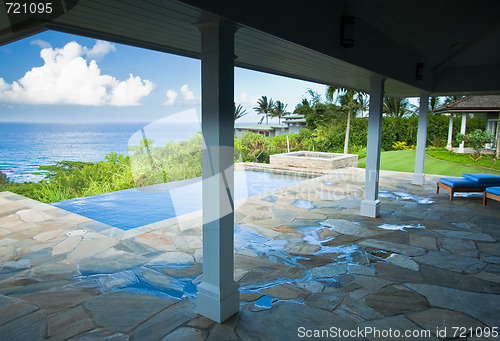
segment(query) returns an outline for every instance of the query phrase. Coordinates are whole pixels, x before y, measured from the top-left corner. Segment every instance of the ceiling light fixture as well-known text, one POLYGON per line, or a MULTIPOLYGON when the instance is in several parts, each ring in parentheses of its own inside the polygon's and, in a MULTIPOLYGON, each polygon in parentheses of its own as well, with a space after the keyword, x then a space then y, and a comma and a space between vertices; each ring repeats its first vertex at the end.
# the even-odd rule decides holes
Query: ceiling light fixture
POLYGON ((425 64, 423 63, 417 63, 416 66, 416 79, 419 80, 423 80, 424 78, 424 68, 425 64))
POLYGON ((343 16, 341 22, 341 46, 347 48, 353 47, 354 45, 354 32, 355 18, 352 16, 343 16))

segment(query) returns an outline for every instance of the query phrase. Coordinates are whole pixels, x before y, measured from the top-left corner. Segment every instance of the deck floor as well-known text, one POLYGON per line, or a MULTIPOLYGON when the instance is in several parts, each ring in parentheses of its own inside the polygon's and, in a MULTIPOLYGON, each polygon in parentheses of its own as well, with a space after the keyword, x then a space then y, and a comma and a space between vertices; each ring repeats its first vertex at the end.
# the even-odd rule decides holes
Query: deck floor
POLYGON ((470 340, 476 340, 474 333, 500 326, 500 202, 492 201, 484 208, 480 194, 457 194, 452 202, 447 193, 435 194, 435 177, 428 177, 425 186, 411 186, 411 174, 381 171, 380 181, 381 217, 375 219, 359 217, 359 208, 363 193, 364 169, 347 168, 292 186, 239 201, 235 215, 235 279, 240 283, 241 301, 240 312, 221 325, 195 314, 195 288, 202 276, 202 227, 199 213, 127 231, 123 231, 78 215, 7 192, 0 193, 0 340, 7 340, 259 340, 292 340, 321 335, 340 339, 342 331, 352 331, 352 340, 384 340, 384 333, 411 332, 413 336, 403 340, 450 338, 458 337, 460 332, 470 340), (368 326, 382 334, 367 333, 368 326), (414 335, 431 332, 427 338, 414 335))

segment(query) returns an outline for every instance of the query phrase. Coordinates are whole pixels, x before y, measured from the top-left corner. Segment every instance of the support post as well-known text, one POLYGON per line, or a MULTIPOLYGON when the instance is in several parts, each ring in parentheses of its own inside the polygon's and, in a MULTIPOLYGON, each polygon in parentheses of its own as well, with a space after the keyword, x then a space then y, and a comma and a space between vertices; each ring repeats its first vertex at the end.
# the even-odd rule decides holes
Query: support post
MULTIPOLYGON (((465 113, 462 114, 461 129, 461 134, 466 134, 466 128, 467 114, 465 113)), ((465 147, 464 149, 465 143, 466 142, 462 141, 459 146, 458 153, 465 153, 465 147)))
POLYGON ((379 173, 380 165, 381 139, 382 118, 384 87, 385 79, 378 75, 373 75, 370 80, 370 99, 368 125, 367 147, 367 151, 365 175, 365 179, 364 198, 361 203, 360 215, 368 217, 378 217, 380 213, 380 201, 378 197, 379 173))
POLYGON ((452 150, 452 144, 453 126, 453 113, 450 113, 449 120, 449 127, 448 134, 447 147, 445 147, 449 150, 452 150))
POLYGON ((428 94, 423 94, 420 98, 419 118, 418 123, 418 128, 417 145, 415 163, 415 171, 412 180, 412 184, 417 185, 423 185, 425 182, 424 165, 427 137, 428 113, 428 106, 429 98, 428 94))
POLYGON ((203 220, 203 281, 198 285, 197 312, 202 315, 220 323, 239 311, 239 297, 238 284, 234 280, 234 204, 233 200, 234 174, 233 168, 234 160, 234 121, 233 117, 234 87, 234 37, 235 27, 223 21, 216 20, 198 25, 201 32, 202 105, 202 130, 204 141, 202 156, 202 198, 203 220))
POLYGON ((496 159, 498 160, 500 157, 500 112, 497 123, 496 138, 496 159))

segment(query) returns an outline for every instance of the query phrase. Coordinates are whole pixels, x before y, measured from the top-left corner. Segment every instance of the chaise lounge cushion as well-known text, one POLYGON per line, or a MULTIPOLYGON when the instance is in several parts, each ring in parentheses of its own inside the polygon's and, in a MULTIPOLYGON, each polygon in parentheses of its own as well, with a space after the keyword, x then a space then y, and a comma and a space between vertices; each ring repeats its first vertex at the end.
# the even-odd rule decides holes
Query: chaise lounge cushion
POLYGON ((462 175, 465 179, 478 182, 484 184, 485 187, 496 186, 500 186, 500 176, 498 175, 483 173, 475 173, 471 174, 462 174, 462 175))
POLYGON ((500 187, 488 187, 490 188, 486 188, 486 191, 493 194, 500 195, 500 187))
POLYGON ((450 177, 446 177, 448 178, 440 178, 439 181, 441 183, 449 186, 453 188, 483 188, 485 187, 482 183, 474 181, 473 181, 463 178, 455 177, 457 178, 450 177))

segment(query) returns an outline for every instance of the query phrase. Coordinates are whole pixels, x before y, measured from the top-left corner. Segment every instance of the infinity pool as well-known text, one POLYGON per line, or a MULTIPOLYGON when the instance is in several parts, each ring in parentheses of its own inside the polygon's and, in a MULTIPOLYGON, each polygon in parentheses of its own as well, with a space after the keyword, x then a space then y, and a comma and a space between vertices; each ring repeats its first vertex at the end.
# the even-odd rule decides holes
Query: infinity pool
MULTIPOLYGON (((131 229, 200 210, 202 206, 201 189, 201 178, 196 178, 145 187, 120 191, 87 197, 68 200, 52 203, 52 205, 63 209, 124 230, 131 229)), ((303 177, 255 171, 242 170, 234 172, 234 200, 238 200, 275 189, 291 185, 303 181, 303 177)))

